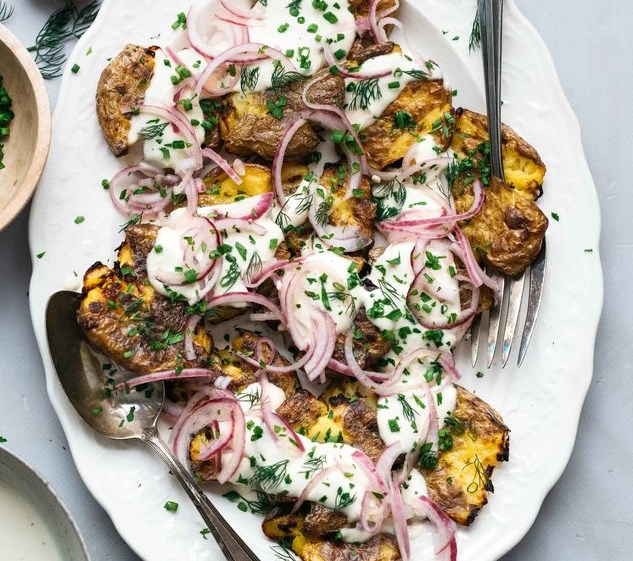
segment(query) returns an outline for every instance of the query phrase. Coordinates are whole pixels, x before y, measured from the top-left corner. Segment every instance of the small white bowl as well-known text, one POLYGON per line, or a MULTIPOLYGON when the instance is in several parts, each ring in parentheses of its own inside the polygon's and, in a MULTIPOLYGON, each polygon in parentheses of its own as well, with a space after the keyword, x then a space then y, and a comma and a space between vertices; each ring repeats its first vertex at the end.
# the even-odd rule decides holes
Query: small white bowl
POLYGON ((0 74, 3 78, 3 84, 12 100, 12 107, 15 117, 10 125, 10 136, 0 142, 5 145, 3 162, 6 167, 0 171, 0 232, 13 221, 30 199, 36 187, 45 165, 50 144, 51 126, 50 104, 42 76, 28 51, 4 26, 0 24, 0 74))
POLYGON ((79 534, 75 523, 48 483, 27 464, 0 445, 0 521, 0 548, 3 560, 45 561, 90 561, 84 543, 79 534))

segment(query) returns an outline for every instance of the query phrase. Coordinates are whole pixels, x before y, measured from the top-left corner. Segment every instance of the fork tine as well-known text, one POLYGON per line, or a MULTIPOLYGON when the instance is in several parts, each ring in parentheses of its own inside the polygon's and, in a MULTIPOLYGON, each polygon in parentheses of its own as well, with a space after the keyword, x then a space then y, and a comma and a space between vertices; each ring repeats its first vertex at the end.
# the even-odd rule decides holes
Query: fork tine
POLYGON ((480 341, 480 331, 481 313, 475 316, 470 328, 471 336, 471 358, 472 366, 474 367, 477 361, 480 341))
POLYGON ((508 303, 503 341, 502 346, 502 368, 504 368, 507 362, 510 353, 521 306, 524 287, 525 273, 518 278, 511 278, 510 281, 508 303))
POLYGON ((526 318, 520 344, 518 357, 517 366, 521 366, 527 351, 540 306, 544 281, 546 261, 546 244, 544 238, 541 250, 531 266, 530 271, 526 318))
POLYGON ((490 368, 494 358, 496 348, 503 305, 505 300, 504 297, 505 279, 504 275, 494 272, 490 276, 497 281, 499 288, 499 292, 497 295, 497 303, 490 309, 487 346, 487 367, 490 368))

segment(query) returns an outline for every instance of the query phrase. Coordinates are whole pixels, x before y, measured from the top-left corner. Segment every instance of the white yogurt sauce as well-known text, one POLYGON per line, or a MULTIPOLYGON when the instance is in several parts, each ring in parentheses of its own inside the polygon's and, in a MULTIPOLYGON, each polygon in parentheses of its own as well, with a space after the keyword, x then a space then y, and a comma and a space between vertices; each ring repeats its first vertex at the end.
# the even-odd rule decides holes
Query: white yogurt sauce
MULTIPOLYGON (((250 275, 257 273, 262 263, 271 260, 274 256, 278 242, 283 241, 283 234, 280 228, 270 217, 270 211, 251 223, 258 229, 240 228, 219 228, 221 239, 221 252, 217 257, 221 262, 221 268, 218 280, 213 288, 212 295, 218 295, 230 292, 246 292, 245 279, 250 275)), ((175 291, 182 295, 192 305, 201 298, 201 282, 196 282, 171 287, 160 281, 162 272, 183 271, 183 253, 184 239, 190 227, 186 225, 178 228, 164 226, 159 229, 154 247, 147 256, 147 272, 150 283, 157 292, 166 296, 175 291)), ((197 210, 200 216, 214 215, 217 211, 217 207, 210 208, 202 207, 197 210)), ((185 209, 177 209, 170 214, 176 218, 183 213, 185 209)))
MULTIPOLYGON (((360 517, 363 498, 366 492, 375 491, 364 470, 353 456, 357 449, 346 444, 334 442, 317 443, 301 435, 291 435, 281 427, 277 427, 273 435, 263 420, 258 400, 261 395, 261 386, 256 382, 237 395, 245 415, 247 429, 246 433, 244 457, 238 469, 230 481, 238 488, 257 488, 269 493, 299 497, 306 487, 319 472, 329 469, 328 474, 312 487, 305 497, 306 501, 317 503, 345 514, 351 527, 341 529, 343 540, 352 542, 368 539, 369 535, 353 527, 360 517), (243 399, 247 395, 254 396, 254 399, 243 399), (304 447, 302 451, 298 445, 298 441, 304 447)), ((417 496, 427 493, 424 479, 413 474, 402 487, 403 492, 417 496)), ((283 400, 283 391, 269 383, 271 408, 276 409, 283 400)))
MULTIPOLYGON (((426 442, 430 422, 425 394, 419 390, 411 390, 387 397, 381 397, 377 403, 377 415, 380 437, 387 446, 394 443, 400 443, 404 451, 413 452, 426 442)), ((456 388, 452 385, 446 385, 441 390, 436 386, 431 389, 435 400, 436 413, 439 426, 443 426, 445 417, 454 410, 456 403, 456 388)))
POLYGON ((53 535, 46 522, 33 504, 6 483, 0 480, 0 538, 0 547, 3 559, 11 559, 27 561, 62 561, 63 557, 57 546, 57 538, 53 535))
MULTIPOLYGON (((185 138, 181 133, 175 131, 164 119, 143 112, 132 116, 128 136, 128 141, 131 146, 143 138, 143 160, 160 168, 171 168, 177 172, 189 163, 191 156, 186 146, 180 147, 185 138)), ((177 89, 172 82, 172 77, 177 75, 175 71, 175 65, 159 48, 155 55, 154 73, 145 93, 144 104, 179 111, 185 120, 200 123, 205 119, 198 100, 191 99, 191 105, 179 105, 174 109, 174 99, 177 89)), ((205 132, 201 125, 193 126, 199 144, 203 143, 205 136, 205 132)), ((183 91, 181 95, 182 100, 193 98, 192 88, 183 91)))

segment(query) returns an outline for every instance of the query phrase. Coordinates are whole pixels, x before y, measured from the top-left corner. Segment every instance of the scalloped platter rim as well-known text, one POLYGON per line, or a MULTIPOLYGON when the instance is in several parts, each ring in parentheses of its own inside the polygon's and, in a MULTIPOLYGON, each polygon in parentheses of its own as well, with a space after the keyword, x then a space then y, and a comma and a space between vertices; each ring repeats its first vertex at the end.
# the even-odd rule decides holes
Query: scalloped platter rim
MULTIPOLYGON (((546 286, 540 315, 529 353, 520 371, 511 364, 503 370, 492 368, 479 378, 466 364, 466 348, 458 349, 458 362, 464 373, 464 385, 491 403, 511 428, 511 461, 494 471, 495 492, 472 527, 458 529, 459 561, 494 561, 515 545, 529 530, 546 495, 563 472, 574 444, 581 409, 592 375, 593 352, 603 295, 602 274, 598 252, 600 217, 596 190, 583 153, 579 126, 564 94, 545 43, 511 0, 506 0, 504 21, 503 120, 536 147, 548 167, 541 206, 548 216, 555 212, 560 220, 550 221, 546 286)), ((30 294, 31 316, 45 368, 49 396, 66 434, 77 467, 89 490, 109 514, 122 537, 143 559, 154 561, 223 559, 218 547, 200 533, 204 525, 181 489, 150 451, 131 444, 108 441, 91 431, 78 417, 62 390, 52 365, 44 331, 47 298, 58 289, 80 289, 81 274, 96 260, 110 258, 123 237, 118 231, 123 220, 112 208, 100 182, 122 166, 109 152, 100 134, 94 108, 94 92, 102 68, 128 41, 147 45, 165 35, 178 12, 187 10, 189 0, 166 1, 146 0, 105 0, 95 23, 76 46, 64 77, 56 109, 49 162, 32 206, 29 232, 33 266, 30 294), (162 508, 168 499, 181 504, 176 516, 162 508), (79 74, 69 72, 72 64, 81 65, 79 74)), ((475 0, 403 0, 401 16, 406 28, 417 30, 408 36, 419 51, 441 65, 450 87, 457 89, 456 103, 483 113, 483 78, 479 54, 468 51, 468 39, 476 7, 475 0)), ((220 496, 222 491, 210 485, 209 492, 232 524, 241 530, 263 560, 277 555, 259 529, 261 519, 241 512, 220 496)), ((415 561, 433 559, 429 546, 414 543, 415 561)))

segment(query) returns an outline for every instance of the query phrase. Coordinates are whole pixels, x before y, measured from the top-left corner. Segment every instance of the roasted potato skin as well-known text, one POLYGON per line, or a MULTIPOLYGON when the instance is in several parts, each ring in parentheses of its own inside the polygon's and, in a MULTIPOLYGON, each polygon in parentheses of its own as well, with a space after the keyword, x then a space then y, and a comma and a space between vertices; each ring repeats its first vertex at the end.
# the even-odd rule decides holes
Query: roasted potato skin
MULTIPOLYGON (((351 544, 340 541, 327 540, 320 536, 310 536, 306 530, 307 519, 310 515, 306 515, 301 512, 294 514, 289 514, 287 506, 279 506, 272 509, 265 518, 262 524, 263 533, 271 539, 286 545, 290 545, 291 549, 305 561, 395 561, 401 557, 395 539, 391 536, 383 534, 374 537, 366 542, 357 544, 351 544)), ((324 524, 320 524, 319 533, 327 528, 324 524)), ((332 519, 328 518, 328 525, 332 519)))
MULTIPOLYGON (((353 345, 354 355, 360 366, 365 369, 370 368, 391 349, 391 342, 386 339, 381 332, 368 318, 364 309, 359 310, 354 321, 354 332, 353 345)), ((345 363, 344 345, 345 339, 345 334, 342 334, 337 337, 333 358, 341 362, 345 363)))
MULTIPOLYGON (((371 0, 350 0, 350 10, 357 19, 366 17, 369 15, 369 11, 371 4, 371 0)), ((377 13, 380 13, 394 7, 395 0, 381 0, 377 7, 377 13)), ((389 15, 394 17, 397 17, 397 10, 389 15)))
POLYGON ((179 366, 213 368, 220 373, 216 359, 211 354, 212 340, 202 325, 197 326, 193 338, 196 357, 192 360, 181 358, 184 348, 184 341, 173 344, 161 344, 161 338, 166 331, 172 334, 182 333, 189 316, 186 303, 173 303, 155 291, 147 280, 146 262, 148 254, 154 244, 158 227, 147 224, 138 224, 127 228, 124 241, 118 249, 118 259, 113 269, 99 262, 94 264, 84 275, 81 301, 78 313, 78 321, 88 339, 100 350, 130 371, 141 374, 172 369, 179 366))
POLYGON ((362 177, 358 191, 347 198, 346 194, 350 180, 347 169, 347 164, 342 162, 337 165, 330 165, 326 166, 319 182, 325 189, 329 197, 331 194, 331 207, 328 222, 333 225, 344 228, 348 227, 358 231, 360 237, 364 239, 373 239, 373 225, 376 215, 376 203, 372 200, 371 188, 367 177, 362 177), (344 169, 344 179, 339 179, 339 169, 344 169))
POLYGON ((453 183, 452 191, 457 211, 462 213, 471 206, 473 199, 472 179, 488 181, 483 207, 477 216, 460 224, 477 257, 503 273, 513 276, 520 275, 538 255, 548 226, 548 219, 534 201, 541 189, 545 168, 535 150, 506 125, 503 129, 504 147, 504 171, 508 179, 504 182, 492 177, 486 167, 484 145, 488 138, 486 130, 487 122, 484 116, 465 110, 459 110, 457 114, 456 129, 451 145, 461 163, 468 162, 467 169, 458 172, 453 183))
MULTIPOLYGON (((508 184, 504 183, 493 177, 487 190, 484 205, 480 213, 469 221, 461 224, 462 230, 469 240, 474 252, 488 264, 509 276, 518 276, 524 272, 540 251, 549 222, 547 218, 536 204, 520 194, 508 184)), ((472 200, 472 187, 467 187, 462 195, 455 199, 458 211, 468 208, 468 199, 472 200)))
POLYGON ((146 48, 129 43, 108 65, 103 71, 99 80, 96 93, 96 110, 99 123, 105 139, 113 153, 118 156, 125 154, 129 148, 128 135, 130 128, 130 115, 124 113, 122 109, 137 107, 143 103, 145 92, 152 78, 154 71, 154 48, 146 48))
MULTIPOLYGON (((220 130, 225 150, 240 157, 255 155, 269 161, 273 159, 278 146, 287 129, 298 117, 298 113, 306 108, 302 100, 302 94, 307 81, 301 80, 276 90, 270 89, 262 92, 240 93, 228 95, 220 121, 220 130), (275 103, 281 95, 286 99, 281 120, 269 113, 267 103, 275 103)), ((336 76, 326 70, 316 74, 323 76, 308 90, 307 99, 313 103, 341 106, 343 101, 345 82, 341 76, 336 76)), ((287 148, 285 155, 285 161, 300 160, 309 156, 317 147, 319 139, 311 124, 306 123, 294 135, 287 148)))
POLYGON ((188 316, 185 304, 173 304, 154 291, 149 285, 128 283, 114 270, 101 263, 96 263, 86 272, 78 316, 79 325, 93 345, 131 372, 143 374, 182 367, 188 368, 192 367, 213 368, 211 358, 211 339, 202 327, 197 328, 194 337, 195 358, 191 361, 182 357, 185 343, 164 344, 161 338, 163 333, 183 333, 188 316))
POLYGON ((447 515, 459 524, 470 525, 487 501, 487 493, 493 490, 491 479, 494 468, 499 462, 509 460, 509 430, 498 413, 484 401, 457 385, 457 406, 451 415, 461 423, 461 431, 452 435, 453 444, 451 448, 439 454, 437 467, 432 470, 426 469, 422 471, 427 484, 429 495, 447 515))
POLYGON ((445 150, 450 143, 452 130, 449 125, 452 119, 451 92, 447 90, 441 80, 422 80, 409 83, 374 123, 360 132, 360 138, 370 164, 377 169, 381 169, 402 159, 409 148, 416 142, 420 135, 432 133, 436 144, 445 150), (398 111, 406 111, 413 117, 414 127, 410 130, 395 128, 394 114, 398 111), (449 124, 445 123, 448 117, 449 124))

